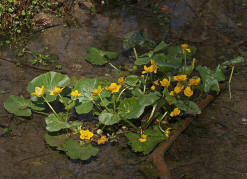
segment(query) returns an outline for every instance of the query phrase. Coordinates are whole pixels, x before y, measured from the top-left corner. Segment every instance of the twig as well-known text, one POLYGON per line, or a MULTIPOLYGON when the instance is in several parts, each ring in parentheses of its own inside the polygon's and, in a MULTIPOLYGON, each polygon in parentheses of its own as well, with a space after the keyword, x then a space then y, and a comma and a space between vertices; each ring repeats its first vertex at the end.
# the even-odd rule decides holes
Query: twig
POLYGON ((6 61, 14 64, 19 63, 21 63, 21 65, 32 68, 37 70, 44 71, 54 71, 59 72, 65 74, 67 74, 67 72, 63 70, 56 70, 48 68, 40 67, 25 63, 22 63, 19 61, 7 58, 0 57, 0 60, 6 61))

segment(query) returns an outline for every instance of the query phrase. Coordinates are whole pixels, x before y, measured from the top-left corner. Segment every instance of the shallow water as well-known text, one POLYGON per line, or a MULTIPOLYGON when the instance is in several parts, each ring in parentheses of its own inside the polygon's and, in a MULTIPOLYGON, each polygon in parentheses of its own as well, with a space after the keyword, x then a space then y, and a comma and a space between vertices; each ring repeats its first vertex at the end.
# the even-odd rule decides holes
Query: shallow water
MULTIPOLYGON (((28 49, 40 51, 45 46, 49 45, 49 53, 58 54, 60 63, 70 76, 87 77, 103 76, 107 73, 112 74, 111 67, 96 67, 88 63, 84 59, 86 52, 85 48, 89 46, 120 52, 120 63, 134 63, 122 53, 122 37, 125 33, 135 30, 143 29, 148 37, 156 41, 164 40, 175 45, 182 43, 187 43, 198 48, 196 56, 200 64, 207 65, 214 67, 219 63, 239 53, 239 49, 246 49, 246 43, 237 44, 247 36, 247 9, 242 5, 244 1, 210 0, 206 1, 190 0, 168 0, 160 2, 159 6, 167 5, 171 9, 169 25, 161 25, 156 15, 151 13, 151 9, 140 5, 127 6, 100 14, 90 14, 89 11, 76 5, 73 15, 77 21, 77 27, 59 25, 37 33, 33 36, 28 44, 28 49)), ((41 117, 35 115, 32 120, 25 120, 15 119, 8 115, 0 105, 0 165, 0 177, 7 178, 37 178, 41 176, 45 178, 143 178, 157 178, 157 173, 150 163, 143 163, 144 157, 131 152, 122 138, 120 144, 103 146, 97 157, 93 158, 86 162, 70 161, 65 155, 53 150, 44 144, 43 137, 45 130, 45 124, 41 117), (13 129, 10 133, 5 134, 2 129, 6 127, 13 129)), ((227 97, 217 99, 218 108, 209 108, 207 113, 202 115, 188 130, 174 145, 169 152, 168 159, 171 165, 174 178, 190 177, 195 178, 223 178, 228 166, 221 168, 217 167, 232 159, 241 152, 246 143, 244 139, 239 139, 238 135, 246 136, 246 130, 242 131, 243 125, 239 122, 233 121, 237 130, 242 134, 223 135, 221 130, 211 128, 216 122, 206 119, 208 112, 212 116, 217 114, 211 114, 214 110, 221 114, 222 106, 227 97), (226 158, 219 153, 213 151, 223 150, 224 146, 220 145, 219 136, 226 137, 225 141, 232 143, 226 150, 232 150, 233 145, 240 147, 231 153, 232 158, 226 158), (190 160, 190 157, 197 161, 196 150, 199 150, 198 155, 204 159, 213 155, 219 158, 215 161, 207 160, 205 166, 202 161, 199 166, 196 161, 192 165, 183 165, 184 159, 190 160), (204 147, 212 144, 217 144, 217 148, 209 150, 209 154, 202 155, 204 147), (210 168, 209 162, 213 163, 214 169, 210 168), (206 175, 211 171, 214 175, 206 175), (204 136, 206 140, 199 140, 204 136), (199 141, 194 143, 190 140, 199 141)), ((30 80, 42 72, 26 68, 22 68, 4 61, 0 61, 0 90, 4 90, 5 94, 0 94, 0 104, 4 102, 10 94, 28 96, 25 87, 30 80)), ((235 162, 236 168, 233 173, 235 178, 241 178, 247 167, 244 163, 246 158, 242 157, 239 163, 235 162), (240 168, 242 174, 237 173, 240 168)), ((0 51, 0 56, 15 58, 15 53, 10 50, 0 51)), ((243 109, 236 107, 236 111, 242 114, 241 119, 246 117, 243 109)), ((220 120, 214 119, 220 124, 229 118, 222 115, 220 120)), ((66 19, 55 19, 56 24, 63 24, 66 19)), ((241 99, 245 92, 237 94, 237 87, 235 97, 241 99)), ((238 105, 233 101, 228 101, 227 106, 238 105)), ((223 129, 225 134, 235 129, 229 128, 223 129)), ((244 77, 240 83, 247 84, 244 77)), ((229 113, 222 111, 225 115, 229 113)), ((241 106, 246 106, 244 102, 241 106)), ((233 85, 238 86, 239 83, 233 85)))

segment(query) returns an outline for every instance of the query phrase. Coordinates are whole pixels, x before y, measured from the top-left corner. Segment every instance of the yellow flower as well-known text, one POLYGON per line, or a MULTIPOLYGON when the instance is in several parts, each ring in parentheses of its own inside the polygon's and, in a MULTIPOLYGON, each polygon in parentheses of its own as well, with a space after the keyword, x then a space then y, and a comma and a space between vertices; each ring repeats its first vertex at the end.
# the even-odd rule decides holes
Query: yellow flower
POLYGON ((191 49, 190 51, 189 46, 188 44, 181 44, 182 51, 183 55, 186 51, 189 53, 191 53, 191 49))
POLYGON ((154 69, 152 65, 149 67, 148 68, 145 64, 144 66, 144 71, 142 71, 142 74, 155 72, 154 71, 154 69))
POLYGON ((172 131, 170 131, 171 129, 172 128, 167 128, 165 131, 165 136, 168 137, 170 136, 170 132, 172 131))
POLYGON ((113 93, 117 93, 121 87, 121 85, 117 85, 116 83, 111 83, 110 86, 109 86, 105 88, 113 93))
POLYGON ((96 88, 98 89, 95 89, 92 91, 93 95, 97 95, 101 93, 102 89, 102 87, 100 85, 96 88))
POLYGON ((147 141, 147 135, 143 134, 140 136, 142 137, 138 139, 139 142, 143 142, 142 143, 147 141))
POLYGON ((93 136, 94 134, 87 129, 88 130, 80 130, 80 135, 81 133, 80 138, 80 139, 85 140, 90 140, 93 136))
POLYGON ((184 85, 180 83, 178 83, 174 89, 174 92, 177 94, 181 92, 184 88, 184 85))
POLYGON ((62 92, 63 88, 55 87, 53 91, 50 92, 50 95, 54 95, 59 94, 62 92))
POLYGON ((155 86, 153 85, 151 86, 151 90, 155 91, 153 90, 155 90, 155 86))
POLYGON ((45 88, 43 84, 41 88, 39 87, 35 87, 35 93, 34 91, 31 95, 38 97, 40 97, 44 94, 45 90, 45 88))
POLYGON ((168 94, 171 96, 174 96, 174 91, 172 91, 168 94))
POLYGON ((157 73, 157 67, 154 61, 154 60, 151 59, 151 66, 153 66, 154 73, 157 73))
POLYGON ((170 114, 171 117, 174 117, 179 115, 180 114, 180 110, 177 108, 175 108, 170 114))
POLYGON ((157 67, 154 61, 151 59, 151 64, 148 68, 145 64, 144 67, 144 71, 142 71, 142 74, 149 73, 153 73, 151 72, 157 73, 157 67))
POLYGON ((98 145, 103 144, 105 144, 108 140, 106 136, 100 136, 102 137, 98 139, 97 142, 98 145))
POLYGON ((194 86, 198 85, 200 81, 200 78, 195 79, 193 78, 191 79, 190 80, 189 85, 194 86))
POLYGON ((78 92, 78 90, 73 91, 71 92, 71 96, 75 97, 76 98, 82 95, 81 94, 81 93, 78 92))
POLYGON ((190 86, 189 86, 185 88, 184 93, 185 96, 189 97, 193 95, 193 91, 191 90, 190 86))
POLYGON ((178 82, 185 81, 187 79, 187 75, 178 75, 173 77, 175 81, 180 81, 178 82))
POLYGON ((124 77, 120 77, 118 80, 118 83, 121 85, 123 85, 125 80, 124 81, 124 77))
POLYGON ((153 85, 159 86, 159 84, 158 80, 157 80, 153 82, 155 84, 153 85))
POLYGON ((166 78, 165 78, 161 81, 160 82, 161 86, 166 87, 168 87, 170 85, 170 81, 166 78))

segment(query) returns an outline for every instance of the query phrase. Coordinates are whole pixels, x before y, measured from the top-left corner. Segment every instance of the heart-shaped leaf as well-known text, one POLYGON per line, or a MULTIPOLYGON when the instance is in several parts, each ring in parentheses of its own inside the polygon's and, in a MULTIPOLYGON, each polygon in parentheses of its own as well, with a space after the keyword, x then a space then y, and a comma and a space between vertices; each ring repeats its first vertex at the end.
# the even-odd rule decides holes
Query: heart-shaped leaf
MULTIPOLYGON (((64 88, 65 87, 70 83, 70 80, 68 76, 60 73, 54 72, 50 72, 43 74, 33 79, 28 85, 27 90, 30 94, 34 92, 35 92, 35 87, 41 87, 43 84, 45 88, 45 96, 47 100, 47 101, 51 102, 55 100, 56 100, 57 95, 51 96, 50 94, 54 89, 56 87, 64 88)), ((38 101, 38 100, 36 96, 32 96, 32 98, 30 98, 34 101, 38 101)))
POLYGON ((107 125, 112 125, 118 123, 121 119, 119 115, 117 114, 113 114, 106 111, 103 111, 99 116, 99 120, 102 124, 107 125))
POLYGON ((85 58, 86 60, 92 64, 99 65, 103 65, 107 63, 108 63, 108 59, 113 59, 117 58, 118 54, 114 52, 106 51, 101 50, 93 47, 89 47, 87 48, 88 54, 85 58))
POLYGON ((45 118, 46 126, 47 124, 46 128, 49 132, 53 132, 60 131, 62 129, 70 128, 71 127, 69 123, 65 121, 65 114, 63 113, 59 113, 59 118, 54 114, 50 114, 49 116, 45 118))
POLYGON ((72 159, 88 160, 90 157, 95 156, 98 152, 99 151, 98 148, 94 147, 90 144, 81 144, 75 140, 69 139, 63 144, 63 148, 65 152, 66 150, 66 155, 70 157, 72 159))
POLYGON ((19 96, 10 95, 7 100, 7 101, 4 102, 4 107, 8 112, 13 114, 17 116, 31 116, 31 114, 32 114, 30 109, 28 108, 31 103, 31 101, 26 99, 22 96, 19 97, 19 96))
POLYGON ((131 132, 125 134, 127 138, 129 141, 129 143, 128 143, 131 147, 133 151, 137 152, 141 152, 146 155, 147 154, 149 154, 156 146, 158 144, 164 140, 167 140, 167 138, 160 130, 158 126, 153 126, 153 128, 151 128, 151 127, 145 130, 144 129, 144 134, 147 136, 146 141, 147 142, 139 142, 141 141, 137 140, 141 138, 140 134, 135 133, 131 132))

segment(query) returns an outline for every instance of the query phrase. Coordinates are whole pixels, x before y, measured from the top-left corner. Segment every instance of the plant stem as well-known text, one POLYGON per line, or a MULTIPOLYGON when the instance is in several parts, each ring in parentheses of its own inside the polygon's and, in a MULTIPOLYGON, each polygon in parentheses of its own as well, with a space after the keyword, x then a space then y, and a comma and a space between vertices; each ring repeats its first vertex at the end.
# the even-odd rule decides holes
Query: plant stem
POLYGON ((69 110, 67 105, 66 102, 65 102, 63 97, 59 94, 58 94, 61 100, 65 107, 66 111, 66 121, 68 121, 69 115, 69 110))
POLYGON ((50 104, 46 99, 44 96, 42 96, 45 101, 50 108, 56 116, 59 120, 60 119, 58 115, 51 105, 50 104))
POLYGON ((229 92, 229 96, 231 100, 232 95, 231 94, 231 82, 234 70, 234 66, 232 66, 231 74, 230 75, 228 83, 229 92))
POLYGON ((118 102, 122 94, 127 88, 127 87, 123 89, 119 94, 118 99, 117 97, 117 102, 118 102))
POLYGON ((35 113, 44 115, 48 116, 49 114, 44 112, 38 111, 33 110, 34 113, 35 111, 35 113))
POLYGON ((136 49, 134 47, 133 49, 136 60, 138 59, 138 55, 136 49))
POLYGON ((103 111, 102 110, 98 104, 92 99, 93 100, 91 100, 98 109, 99 111, 103 111))
POLYGON ((162 128, 160 124, 161 124, 161 122, 165 116, 166 116, 168 112, 165 112, 164 114, 159 121, 159 128, 164 134, 165 132, 162 128))
POLYGON ((148 77, 148 73, 147 75, 144 82, 144 87, 143 92, 145 95, 146 87, 146 82, 148 77))
POLYGON ((111 112, 107 106, 105 104, 100 94, 98 95, 101 100, 102 103, 107 110, 107 111, 111 113, 111 112))
POLYGON ((117 67, 112 64, 113 63, 108 62, 109 65, 113 68, 118 71, 120 71, 117 67))
POLYGON ((116 107, 116 95, 114 94, 112 98, 113 100, 113 109, 115 113, 116 107))

